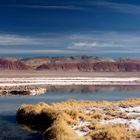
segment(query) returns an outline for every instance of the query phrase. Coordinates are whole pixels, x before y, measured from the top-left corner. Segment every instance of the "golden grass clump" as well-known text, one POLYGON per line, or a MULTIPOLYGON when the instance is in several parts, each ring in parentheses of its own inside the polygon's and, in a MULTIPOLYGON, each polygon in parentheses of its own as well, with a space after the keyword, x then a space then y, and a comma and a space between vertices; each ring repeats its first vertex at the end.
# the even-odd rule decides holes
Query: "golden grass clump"
POLYGON ((96 130, 92 131, 90 135, 92 140, 132 140, 132 139, 129 135, 125 128, 126 127, 124 127, 121 125, 107 125, 105 126, 100 128, 96 130))
POLYGON ((99 120, 103 118, 103 114, 99 111, 96 110, 92 115, 91 117, 95 119, 99 120))
POLYGON ((82 140, 82 138, 77 135, 67 124, 64 120, 60 119, 59 119, 55 121, 51 127, 46 130, 43 134, 44 139, 47 140, 82 140))
POLYGON ((128 107, 132 107, 136 105, 140 105, 140 99, 130 99, 128 100, 111 102, 103 101, 80 101, 72 100, 64 102, 58 103, 54 103, 49 105, 41 102, 35 105, 27 105, 25 104, 20 107, 17 112, 17 122, 22 125, 25 124, 24 128, 29 130, 30 131, 34 130, 41 133, 43 136, 45 140, 131 140, 134 138, 140 138, 140 131, 137 131, 131 128, 128 124, 122 125, 118 124, 114 125, 105 125, 101 124, 102 120, 106 121, 107 120, 116 119, 114 118, 130 119, 134 119, 138 117, 136 114, 128 115, 128 112, 122 112, 118 109, 121 107, 127 108, 128 107), (78 135, 77 131, 86 132, 86 134, 82 136, 82 137, 78 135), (80 122, 84 122, 86 124, 84 124, 80 122))
POLYGON ((25 105, 19 108, 17 112, 16 119, 18 123, 22 125, 23 124, 28 125, 29 128, 34 130, 37 129, 37 130, 42 132, 43 131, 47 128, 51 126, 55 119, 56 119, 59 112, 55 110, 50 107, 47 107, 47 105, 45 109, 43 106, 43 108, 38 104, 34 106, 30 105, 27 106, 25 105))
POLYGON ((81 111, 69 110, 65 110, 66 113, 69 114, 69 117, 70 115, 73 120, 80 120, 78 119, 83 120, 90 120, 90 117, 85 114, 80 112, 81 111))
POLYGON ((64 120, 67 124, 71 124, 76 123, 75 119, 73 119, 70 115, 63 111, 61 112, 57 115, 57 120, 64 120))
POLYGON ((125 105, 123 106, 135 105, 140 104, 140 98, 130 98, 130 99, 114 102, 118 105, 123 105, 121 106, 125 105))
POLYGON ((93 118, 91 121, 90 127, 89 125, 90 130, 95 130, 100 128, 101 126, 99 122, 97 122, 99 121, 93 118))
POLYGON ((134 130, 134 137, 137 137, 135 138, 140 139, 140 131, 136 130, 135 132, 134 130))
POLYGON ((77 119, 78 118, 80 113, 78 111, 72 110, 66 110, 65 112, 71 116, 73 120, 74 119, 77 119))

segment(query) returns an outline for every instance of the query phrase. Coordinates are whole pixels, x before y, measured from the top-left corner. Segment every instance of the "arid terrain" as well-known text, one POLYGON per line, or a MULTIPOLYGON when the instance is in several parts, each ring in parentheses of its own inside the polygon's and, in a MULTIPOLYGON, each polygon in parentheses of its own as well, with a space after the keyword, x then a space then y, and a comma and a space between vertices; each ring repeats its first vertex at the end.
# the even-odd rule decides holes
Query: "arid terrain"
POLYGON ((140 115, 139 117, 140 111, 140 99, 128 99, 128 100, 112 102, 104 101, 80 101, 70 100, 65 102, 48 104, 43 103, 39 103, 35 105, 23 104, 19 109, 17 113, 17 120, 20 125, 25 129, 29 131, 36 131, 40 132, 43 136, 45 140, 138 140, 140 137, 140 115))
POLYGON ((63 71, 37 70, 9 70, 5 69, 7 70, 0 70, 0 95, 35 95, 45 93, 46 87, 47 85, 51 85, 55 86, 56 85, 66 87, 66 85, 80 85, 78 86, 85 85, 90 85, 93 87, 94 85, 98 85, 102 86, 103 85, 111 86, 120 85, 118 86, 124 85, 131 86, 129 85, 137 86, 137 88, 140 84, 140 72, 83 72, 75 71, 77 72, 69 71, 63 71), (21 91, 22 92, 17 92, 17 91, 21 91))
POLYGON ((1 71, 0 74, 0 94, 1 96, 6 95, 4 96, 13 95, 36 95, 45 93, 49 88, 47 87, 51 86, 55 87, 56 85, 61 87, 61 89, 66 87, 75 85, 78 86, 86 86, 86 85, 91 87, 94 88, 94 86, 122 86, 127 87, 132 86, 137 88, 140 84, 140 76, 138 72, 133 72, 129 73, 125 72, 125 73, 120 72, 116 73, 110 72, 103 73, 99 72, 94 73, 86 72, 81 73, 79 72, 75 73, 70 72, 69 74, 64 72, 58 72, 60 73, 54 72, 50 72, 46 71, 40 72, 42 71, 13 71, 9 70, 7 71, 1 71))
POLYGON ((22 59, 12 58, 0 58, 0 69, 3 70, 33 70, 40 71, 38 70, 57 71, 63 71, 90 72, 139 72, 140 70, 140 59, 131 59, 121 58, 117 59, 107 58, 101 58, 89 56, 71 56, 67 57, 63 56, 65 57, 39 57, 22 59))
MULTIPOLYGON (((26 59, 4 58, 0 58, 0 94, 5 96, 14 95, 36 95, 45 93, 50 90, 56 89, 57 90, 64 90, 64 86, 68 90, 67 85, 75 86, 84 86, 88 85, 88 90, 96 89, 98 85, 111 87, 118 86, 114 88, 122 89, 122 86, 128 90, 133 86, 139 89, 140 81, 140 59, 112 59, 108 58, 106 59, 91 57, 87 57, 42 57, 26 59), (53 85, 53 88, 48 87, 53 85)), ((132 99, 121 101, 112 102, 104 101, 82 101, 70 100, 65 102, 48 104, 44 103, 39 103, 36 105, 23 105, 18 109, 17 114, 17 122, 25 129, 29 131, 41 133, 45 140, 132 140, 136 140, 140 139, 140 98, 136 99, 132 99)))
POLYGON ((40 71, 30 70, 0 70, 0 77, 3 78, 21 78, 38 77, 45 77, 43 78, 48 77, 140 77, 140 72, 76 72, 68 71, 70 72, 62 71, 51 71, 45 70, 41 71, 40 69, 40 71))

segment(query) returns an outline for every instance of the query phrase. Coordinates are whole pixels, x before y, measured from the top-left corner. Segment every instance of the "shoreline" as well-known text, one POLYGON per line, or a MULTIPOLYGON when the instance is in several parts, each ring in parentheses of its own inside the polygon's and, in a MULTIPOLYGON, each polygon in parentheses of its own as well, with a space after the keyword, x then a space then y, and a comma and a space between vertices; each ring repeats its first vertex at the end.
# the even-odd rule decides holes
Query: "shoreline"
POLYGON ((46 93, 46 88, 40 87, 26 86, 1 86, 0 89, 0 96, 21 96, 19 95, 26 96, 31 96, 40 95, 46 93))
POLYGON ((92 78, 88 77, 56 77, 54 78, 50 77, 46 78, 38 77, 35 78, 33 77, 29 78, 0 78, 0 87, 4 87, 19 86, 30 86, 37 85, 35 86, 44 85, 140 85, 140 78, 134 77, 129 77, 125 78, 117 77, 118 78, 114 77, 93 77, 95 78, 91 77, 92 78))
POLYGON ((140 98, 138 99, 130 99, 126 100, 109 102, 110 101, 84 101, 70 100, 58 103, 47 104, 42 102, 35 105, 28 104, 24 104, 20 106, 17 112, 17 122, 24 128, 28 131, 33 131, 31 132, 37 131, 43 135, 44 139, 50 138, 60 140, 59 136, 64 139, 69 138, 76 140, 84 140, 99 139, 102 137, 107 139, 114 140, 126 139, 130 140, 134 138, 136 139, 139 138, 140 130, 140 120, 139 122, 140 116, 140 98), (40 123, 44 124, 44 128, 40 130, 40 123), (43 120, 42 118, 43 115, 43 120))
POLYGON ((97 77, 127 77, 125 78, 130 77, 139 77, 140 79, 140 72, 85 72, 69 71, 48 71, 42 70, 42 71, 26 70, 0 70, 0 77, 3 78, 28 78, 35 77, 33 78, 40 77, 44 78, 50 77, 54 78, 56 77, 60 78, 61 77, 94 77, 92 78, 97 77))
POLYGON ((28 78, 0 78, 0 96, 6 95, 4 96, 13 95, 35 95, 44 94, 46 90, 46 86, 139 86, 140 84, 140 78, 136 77, 43 77, 32 77, 28 78))

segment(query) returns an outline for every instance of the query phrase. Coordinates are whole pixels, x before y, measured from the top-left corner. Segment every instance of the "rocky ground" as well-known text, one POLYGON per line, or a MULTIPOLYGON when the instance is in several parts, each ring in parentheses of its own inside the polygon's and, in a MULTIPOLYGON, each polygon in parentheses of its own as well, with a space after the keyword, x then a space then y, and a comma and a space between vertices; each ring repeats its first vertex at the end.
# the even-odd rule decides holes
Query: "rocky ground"
POLYGON ((0 96, 13 96, 17 95, 19 96, 22 95, 20 96, 26 95, 30 95, 28 96, 32 95, 36 95, 43 94, 46 92, 46 88, 42 87, 30 86, 14 86, 16 85, 12 86, 8 86, 8 84, 4 84, 6 85, 0 86, 0 96))
POLYGON ((18 123, 22 125, 23 128, 29 131, 37 131, 41 133, 46 140, 103 140, 136 140, 140 139, 140 99, 128 99, 128 100, 112 102, 104 101, 80 101, 70 100, 65 102, 48 104, 42 103, 35 105, 22 105, 19 109, 17 113, 17 119, 18 123))

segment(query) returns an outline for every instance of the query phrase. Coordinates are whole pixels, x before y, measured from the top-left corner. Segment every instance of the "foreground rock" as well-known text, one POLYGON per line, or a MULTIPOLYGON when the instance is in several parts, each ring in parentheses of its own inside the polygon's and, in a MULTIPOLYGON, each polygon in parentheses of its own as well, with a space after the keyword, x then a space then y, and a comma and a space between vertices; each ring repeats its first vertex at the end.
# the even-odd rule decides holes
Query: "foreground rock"
POLYGON ((17 114, 17 122, 22 125, 23 128, 29 131, 36 131, 40 132, 43 136, 45 140, 106 140, 104 139, 111 140, 138 140, 140 137, 140 99, 129 99, 122 101, 115 102, 99 101, 80 101, 70 100, 65 102, 59 103, 54 103, 49 105, 44 103, 40 103, 35 105, 23 105, 18 109, 17 114))
POLYGON ((0 86, 0 96, 9 96, 20 95, 24 96, 22 95, 37 95, 44 94, 46 92, 46 88, 37 87, 33 86, 0 86))

